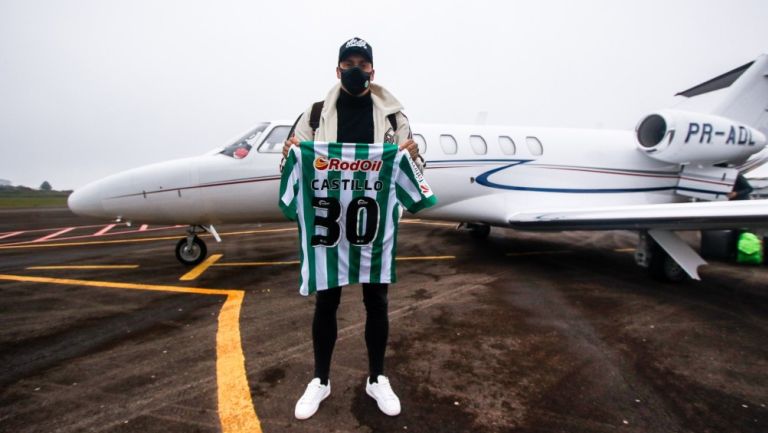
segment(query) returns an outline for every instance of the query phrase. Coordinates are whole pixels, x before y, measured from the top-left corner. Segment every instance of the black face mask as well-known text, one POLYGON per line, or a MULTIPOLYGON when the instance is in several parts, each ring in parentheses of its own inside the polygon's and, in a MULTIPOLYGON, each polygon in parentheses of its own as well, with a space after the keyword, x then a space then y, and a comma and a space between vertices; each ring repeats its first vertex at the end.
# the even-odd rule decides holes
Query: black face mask
POLYGON ((341 82, 345 89, 351 94, 356 96, 368 89, 370 82, 370 73, 364 72, 358 67, 353 67, 353 68, 341 70, 341 82))

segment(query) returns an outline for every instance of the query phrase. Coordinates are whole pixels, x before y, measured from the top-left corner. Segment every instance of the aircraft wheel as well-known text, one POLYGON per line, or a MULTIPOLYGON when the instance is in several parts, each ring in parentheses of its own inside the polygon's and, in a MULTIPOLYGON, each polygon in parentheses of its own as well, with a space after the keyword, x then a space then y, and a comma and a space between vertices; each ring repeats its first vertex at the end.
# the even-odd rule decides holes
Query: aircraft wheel
POLYGON ((475 239, 486 239, 489 235, 492 228, 488 225, 473 225, 470 229, 470 235, 475 239))
POLYGON ((177 243, 175 252, 176 254, 176 258, 183 264, 187 266, 192 266, 200 263, 207 257, 207 248, 204 242, 199 237, 194 236, 190 247, 188 244, 187 238, 183 238, 177 243))
POLYGON ((660 246, 656 245, 653 252, 648 269, 652 277, 658 281, 673 282, 681 282, 686 280, 689 278, 686 272, 678 265, 676 261, 665 252, 660 246))

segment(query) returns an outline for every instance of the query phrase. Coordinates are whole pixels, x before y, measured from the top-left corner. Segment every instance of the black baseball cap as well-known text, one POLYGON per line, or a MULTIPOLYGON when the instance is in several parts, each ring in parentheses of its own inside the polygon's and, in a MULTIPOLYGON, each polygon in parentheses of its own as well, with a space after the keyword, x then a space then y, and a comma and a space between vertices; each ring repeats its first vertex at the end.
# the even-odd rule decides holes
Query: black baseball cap
POLYGON ((364 40, 357 37, 353 37, 342 44, 339 50, 339 55, 338 62, 340 62, 351 54, 356 53, 361 55, 373 64, 373 58, 372 47, 364 40))

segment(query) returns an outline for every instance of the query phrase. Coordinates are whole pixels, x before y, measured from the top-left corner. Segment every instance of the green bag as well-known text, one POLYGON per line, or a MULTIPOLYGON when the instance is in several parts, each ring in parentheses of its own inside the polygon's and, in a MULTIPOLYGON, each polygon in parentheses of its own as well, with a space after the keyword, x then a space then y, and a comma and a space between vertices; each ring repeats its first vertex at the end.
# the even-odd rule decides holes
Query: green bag
POLYGON ((763 261, 763 246, 760 238, 753 233, 745 232, 739 236, 737 247, 737 263, 756 264, 761 264, 763 261))

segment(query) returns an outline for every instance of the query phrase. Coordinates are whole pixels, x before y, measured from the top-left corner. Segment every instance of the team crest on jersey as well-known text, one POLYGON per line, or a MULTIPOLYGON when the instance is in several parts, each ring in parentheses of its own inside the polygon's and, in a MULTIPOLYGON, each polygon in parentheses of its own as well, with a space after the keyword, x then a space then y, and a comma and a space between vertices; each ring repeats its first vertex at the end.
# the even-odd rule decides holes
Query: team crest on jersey
POLYGON ((314 162, 314 168, 318 170, 341 171, 359 171, 370 172, 374 171, 378 172, 381 169, 383 162, 382 160, 375 161, 371 160, 362 160, 346 161, 336 158, 327 159, 323 157, 317 157, 314 162))

